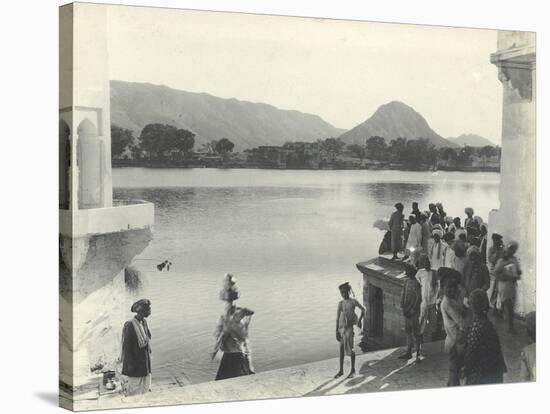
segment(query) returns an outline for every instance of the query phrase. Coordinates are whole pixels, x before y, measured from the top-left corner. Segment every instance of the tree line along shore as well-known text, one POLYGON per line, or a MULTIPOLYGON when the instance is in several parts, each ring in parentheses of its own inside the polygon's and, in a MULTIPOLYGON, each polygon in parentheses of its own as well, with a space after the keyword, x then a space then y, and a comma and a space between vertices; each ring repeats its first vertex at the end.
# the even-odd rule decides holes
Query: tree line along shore
POLYGON ((460 171, 500 171, 501 148, 497 146, 469 147, 435 147, 427 138, 408 139, 404 137, 392 140, 388 143, 384 137, 376 136, 366 137, 363 143, 353 143, 348 145, 339 138, 329 137, 312 142, 287 142, 280 146, 264 145, 235 152, 235 144, 229 139, 224 137, 204 143, 195 149, 195 133, 169 125, 156 123, 145 125, 139 137, 135 137, 131 130, 112 125, 111 129, 112 155, 112 167, 187 168, 253 168, 276 169, 367 169, 414 170, 418 171, 433 170, 460 171))

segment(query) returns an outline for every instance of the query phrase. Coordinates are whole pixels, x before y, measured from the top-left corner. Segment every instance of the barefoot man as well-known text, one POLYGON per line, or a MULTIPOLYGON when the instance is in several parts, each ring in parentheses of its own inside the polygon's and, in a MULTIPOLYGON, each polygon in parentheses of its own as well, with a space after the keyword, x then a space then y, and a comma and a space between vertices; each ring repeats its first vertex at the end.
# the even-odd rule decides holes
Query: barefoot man
POLYGON ((335 379, 343 375, 343 371, 344 355, 349 355, 351 358, 351 370, 347 378, 353 378, 355 374, 354 330, 353 329, 356 324, 361 329, 363 319, 365 314, 365 308, 354 298, 350 298, 350 293, 353 293, 348 281, 338 287, 343 300, 339 302, 337 309, 336 328, 336 338, 340 343, 340 349, 339 362, 340 368, 338 372, 335 376, 335 379), (356 306, 361 310, 361 315, 358 319, 355 311, 356 306))

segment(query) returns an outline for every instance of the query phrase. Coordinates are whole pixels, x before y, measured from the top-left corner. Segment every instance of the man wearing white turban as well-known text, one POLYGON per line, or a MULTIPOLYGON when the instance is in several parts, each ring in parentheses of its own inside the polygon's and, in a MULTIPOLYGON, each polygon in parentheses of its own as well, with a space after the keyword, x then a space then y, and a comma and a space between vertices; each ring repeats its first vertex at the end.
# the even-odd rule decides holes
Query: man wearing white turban
POLYGON ((497 287, 497 309, 504 308, 507 313, 508 325, 510 333, 515 333, 514 324, 514 313, 517 291, 517 282, 521 277, 522 272, 519 261, 515 255, 518 249, 518 243, 514 241, 510 241, 504 251, 503 255, 495 265, 494 272, 495 277, 498 282, 497 287))
POLYGON ((433 238, 429 240, 428 251, 428 257, 430 261, 432 270, 436 271, 444 265, 444 260, 446 252, 447 246, 446 244, 441 242, 444 232, 438 225, 432 231, 433 238))
POLYGON ((149 392, 151 387, 151 362, 150 358, 151 348, 151 333, 145 319, 151 315, 151 302, 147 299, 142 299, 132 304, 131 311, 137 313, 134 317, 125 323, 123 330, 122 338, 121 355, 124 390, 126 396, 135 396, 149 392))
POLYGON ((406 257, 404 257, 404 261, 408 256, 416 257, 422 248, 422 227, 420 223, 418 223, 414 215, 409 216, 409 221, 411 224, 409 234, 407 239, 406 248, 406 257))

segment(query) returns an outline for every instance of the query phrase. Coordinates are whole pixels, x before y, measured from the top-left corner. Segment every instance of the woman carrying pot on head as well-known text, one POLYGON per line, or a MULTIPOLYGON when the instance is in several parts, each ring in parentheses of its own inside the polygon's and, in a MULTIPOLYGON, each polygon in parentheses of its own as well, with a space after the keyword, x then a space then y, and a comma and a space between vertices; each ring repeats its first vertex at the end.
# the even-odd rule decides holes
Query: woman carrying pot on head
POLYGON ((254 373, 251 361, 251 352, 248 337, 248 331, 251 318, 254 313, 251 309, 238 307, 234 303, 240 296, 234 276, 230 274, 226 274, 224 280, 224 285, 220 293, 220 299, 225 302, 223 315, 221 315, 215 332, 216 342, 211 356, 212 360, 218 352, 222 351, 223 355, 215 380, 219 380, 246 375, 250 375, 254 373))

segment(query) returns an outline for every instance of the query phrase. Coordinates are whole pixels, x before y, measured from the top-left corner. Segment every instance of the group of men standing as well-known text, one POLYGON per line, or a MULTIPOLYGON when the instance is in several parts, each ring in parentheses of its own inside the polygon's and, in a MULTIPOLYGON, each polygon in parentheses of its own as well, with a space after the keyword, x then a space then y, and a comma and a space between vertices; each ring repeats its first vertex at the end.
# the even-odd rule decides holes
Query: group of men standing
MULTIPOLYGON (((517 282, 521 277, 521 267, 515 255, 519 244, 511 240, 505 247, 501 234, 493 233, 492 238, 493 245, 487 248, 487 226, 480 217, 475 216, 472 208, 465 208, 466 217, 462 228, 460 217, 451 218, 447 216, 440 203, 430 204, 429 211, 423 213, 419 211, 417 203, 413 203, 413 209, 408 221, 404 223, 403 204, 397 203, 389 223, 391 234, 392 260, 398 260, 398 251, 404 251, 405 272, 407 277, 402 293, 401 306, 405 320, 405 328, 407 336, 407 350, 400 358, 411 359, 413 347, 416 346, 416 359, 420 361, 421 345, 425 337, 427 326, 435 327, 442 323, 445 333, 445 349, 449 354, 450 364, 448 385, 460 385, 461 373, 467 384, 496 383, 503 381, 503 375, 506 369, 498 335, 487 314, 492 307, 496 317, 501 317, 504 311, 507 315, 509 332, 514 334, 514 310, 516 298, 517 282)), ((524 370, 532 373, 534 379, 534 363, 524 370)))

